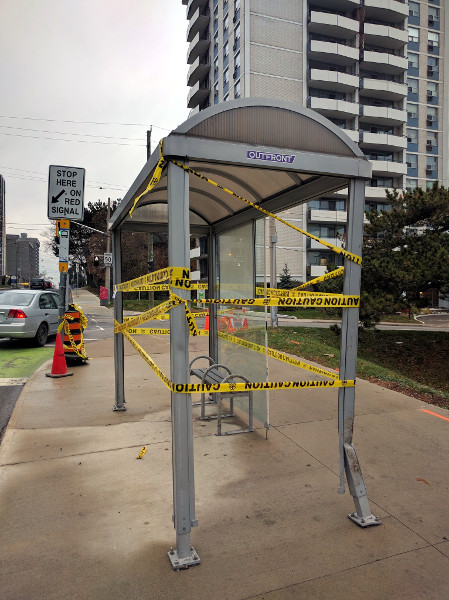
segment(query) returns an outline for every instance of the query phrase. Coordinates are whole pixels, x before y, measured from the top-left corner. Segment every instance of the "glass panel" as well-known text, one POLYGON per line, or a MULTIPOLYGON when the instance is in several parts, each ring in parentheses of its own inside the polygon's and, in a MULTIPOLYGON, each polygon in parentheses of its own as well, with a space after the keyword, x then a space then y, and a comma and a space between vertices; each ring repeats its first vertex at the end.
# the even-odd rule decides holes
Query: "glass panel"
MULTIPOLYGON (((264 219, 260 219, 255 224, 249 223, 218 236, 219 298, 255 298, 255 270, 265 272, 265 255, 263 251, 264 241, 264 219), (257 249, 257 261, 255 261, 255 244, 257 249)), ((267 382, 267 355, 244 347, 220 336, 220 333, 246 339, 266 349, 265 309, 261 307, 242 307, 222 304, 218 306, 217 327, 219 332, 218 345, 218 361, 229 367, 232 373, 242 375, 252 382, 267 382)), ((254 412, 254 419, 268 426, 268 391, 253 392, 254 412)), ((247 424, 248 402, 247 398, 243 397, 234 400, 234 406, 243 413, 243 420, 247 424)), ((223 432, 227 430, 226 418, 222 423, 223 432)), ((228 430, 235 429, 235 425, 230 425, 228 430)))

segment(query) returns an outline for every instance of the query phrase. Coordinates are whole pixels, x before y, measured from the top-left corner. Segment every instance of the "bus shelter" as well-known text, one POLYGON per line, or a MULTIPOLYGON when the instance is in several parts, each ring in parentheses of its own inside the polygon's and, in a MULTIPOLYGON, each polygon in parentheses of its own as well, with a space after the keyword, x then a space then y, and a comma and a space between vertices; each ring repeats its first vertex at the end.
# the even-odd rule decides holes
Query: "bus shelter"
MULTIPOLYGON (((152 154, 125 196, 109 223, 113 238, 115 298, 114 314, 117 325, 114 346, 115 374, 115 410, 125 410, 124 367, 124 339, 127 327, 123 323, 123 283, 121 277, 121 231, 168 232, 169 266, 167 272, 175 299, 168 305, 170 318, 170 376, 158 374, 171 391, 174 525, 176 532, 176 548, 168 553, 174 569, 186 568, 201 561, 191 544, 191 528, 196 526, 193 450, 192 409, 188 344, 191 325, 186 307, 191 293, 188 284, 182 285, 190 276, 190 235, 208 237, 208 264, 209 354, 217 361, 220 353, 217 311, 221 298, 233 298, 229 294, 221 295, 219 239, 235 231, 269 215, 273 215, 316 198, 348 187, 346 236, 344 248, 338 250, 344 257, 343 309, 339 379, 331 384, 338 388, 338 424, 340 448, 340 493, 344 493, 345 475, 356 509, 349 517, 362 527, 381 523, 371 513, 361 469, 353 444, 353 431, 358 325, 358 305, 360 290, 365 183, 371 176, 371 165, 358 147, 340 128, 310 109, 277 100, 250 98, 222 103, 194 115, 169 134, 152 154)), ((255 274, 249 283, 254 304, 255 274)), ((227 389, 243 389, 245 384, 227 384, 227 389)), ((260 300, 260 304, 274 302, 271 296, 260 300)), ((154 280, 147 276, 133 285, 154 280)), ((246 304, 241 295, 234 302, 246 304)))

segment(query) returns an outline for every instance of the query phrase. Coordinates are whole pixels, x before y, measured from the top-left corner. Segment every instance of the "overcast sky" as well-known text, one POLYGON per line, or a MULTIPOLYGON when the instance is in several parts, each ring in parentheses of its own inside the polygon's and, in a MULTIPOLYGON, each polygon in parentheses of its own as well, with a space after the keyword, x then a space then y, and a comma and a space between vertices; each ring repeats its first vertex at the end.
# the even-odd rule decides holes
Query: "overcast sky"
MULTIPOLYGON (((1 0, 0 64, 0 172, 6 180, 6 233, 26 233, 43 241, 42 233, 50 223, 47 218, 48 170, 50 164, 81 167, 86 169, 85 202, 122 198, 146 160, 146 131, 153 125, 152 148, 164 135, 188 118, 186 76, 186 7, 177 0, 9 0, 1 0)), ((41 245, 42 267, 50 274, 57 276, 57 259, 48 254, 41 245)))

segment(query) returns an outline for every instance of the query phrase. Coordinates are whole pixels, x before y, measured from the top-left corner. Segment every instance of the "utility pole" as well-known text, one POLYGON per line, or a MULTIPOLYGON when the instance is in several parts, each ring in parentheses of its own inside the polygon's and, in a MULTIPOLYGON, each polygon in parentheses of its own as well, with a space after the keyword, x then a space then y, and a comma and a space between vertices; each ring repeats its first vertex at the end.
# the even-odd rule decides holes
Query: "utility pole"
MULTIPOLYGON (((107 237, 107 253, 111 253, 111 238, 109 229, 108 225, 110 218, 110 198, 108 198, 107 213, 107 221, 106 225, 107 237)), ((105 285, 107 289, 108 293, 108 304, 110 301, 111 296, 110 291, 110 280, 111 270, 110 272, 111 267, 106 265, 105 278, 105 285)))
MULTIPOLYGON (((272 289, 277 287, 276 260, 276 246, 277 240, 276 223, 274 217, 269 217, 269 224, 270 246, 270 263, 271 267, 270 280, 270 285, 272 289)), ((271 327, 278 327, 278 311, 277 306, 271 306, 271 327)))
MULTIPOLYGON (((153 240, 153 234, 149 232, 148 237, 148 271, 150 272, 154 271, 154 263, 153 240)), ((151 155, 151 143, 152 125, 147 132, 147 161, 151 155)), ((150 290, 149 295, 149 308, 154 308, 154 292, 150 290)))

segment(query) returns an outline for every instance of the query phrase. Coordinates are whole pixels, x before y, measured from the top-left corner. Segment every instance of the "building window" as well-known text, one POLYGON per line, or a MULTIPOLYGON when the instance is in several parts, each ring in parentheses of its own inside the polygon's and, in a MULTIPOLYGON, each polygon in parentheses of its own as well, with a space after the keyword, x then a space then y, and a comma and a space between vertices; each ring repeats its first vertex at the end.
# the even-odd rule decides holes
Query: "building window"
POLYGON ((418 105, 410 103, 407 103, 407 115, 409 119, 417 119, 418 117, 418 105))
POLYGON ((229 93, 225 95, 223 99, 224 103, 225 102, 229 100, 229 93))
POLYGON ((409 68, 414 68, 418 69, 419 67, 419 58, 418 54, 410 53, 408 55, 408 64, 409 68))
POLYGON ((228 65, 229 59, 229 43, 228 41, 224 43, 223 50, 223 67, 225 67, 228 65))
POLYGON ((417 129, 413 129, 409 128, 407 130, 407 139, 408 143, 415 144, 419 143, 418 142, 418 133, 417 129))
POLYGON ((438 58, 432 56, 428 56, 427 65, 428 63, 427 72, 428 76, 437 76, 438 74, 438 70, 439 62, 438 58))
POLYGON ((426 138, 426 151, 429 152, 436 149, 438 146, 438 136, 437 132, 427 131, 426 138))
POLYGON ((419 42, 419 29, 418 29, 414 27, 409 27, 408 30, 408 41, 411 42, 415 42, 415 43, 419 42))
POLYGON ((227 14, 226 16, 223 20, 223 33, 226 34, 229 28, 229 18, 227 14))
POLYGON ((430 27, 432 27, 433 26, 435 22, 439 22, 440 20, 440 13, 439 9, 435 7, 429 6, 428 9, 428 22, 430 27))
POLYGON ((420 6, 418 2, 413 1, 409 0, 409 16, 414 17, 419 17, 420 15, 420 6))
POLYGON ((234 88, 234 96, 235 98, 239 98, 240 97, 240 93, 241 87, 240 80, 236 82, 234 88))
POLYGON ((240 45, 240 24, 238 24, 235 29, 234 32, 234 43, 233 47, 234 51, 238 50, 238 49, 240 45))
POLYGON ((418 94, 419 90, 418 86, 419 82, 418 79, 416 79, 408 78, 407 80, 408 92, 412 94, 418 94))
POLYGON ((213 29, 214 33, 217 32, 218 28, 218 6, 214 9, 213 16, 214 17, 213 24, 213 29))
POLYGON ((219 100, 219 85, 218 80, 214 85, 214 104, 217 104, 219 100))
POLYGON ((409 168, 416 169, 418 165, 417 156, 417 154, 408 154, 406 155, 407 161, 407 167, 409 168))
POLYGON ((214 35, 214 56, 215 58, 218 54, 218 33, 217 31, 214 35))
POLYGON ((226 15, 228 11, 228 0, 224 0, 223 5, 223 15, 226 15))
POLYGON ((223 73, 223 94, 225 95, 228 93, 229 89, 229 68, 226 68, 223 73))
POLYGON ((407 191, 411 191, 415 189, 418 185, 418 179, 406 178, 406 187, 407 191))
POLYGON ((427 100, 428 102, 432 102, 434 98, 438 98, 438 83, 431 81, 427 81, 427 100))
POLYGON ((218 73, 219 69, 218 64, 218 58, 217 56, 214 60, 214 80, 215 82, 218 78, 218 73))
POLYGON ((436 128, 438 123, 438 112, 436 107, 427 106, 427 117, 426 115, 427 123, 427 127, 431 127, 436 128))
POLYGON ((435 32, 429 31, 428 32, 428 50, 431 51, 435 51, 439 46, 439 34, 435 32))
POLYGON ((437 172, 438 168, 438 160, 437 156, 427 156, 426 159, 426 176, 430 176, 434 177, 437 172))

